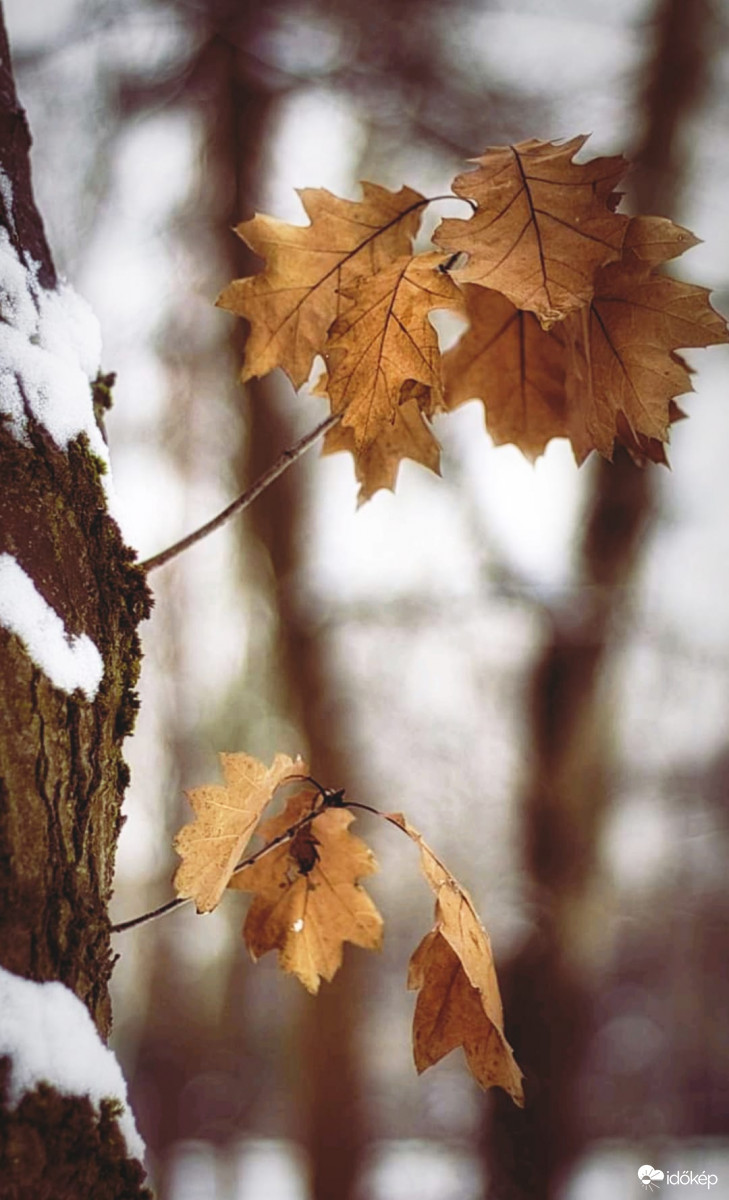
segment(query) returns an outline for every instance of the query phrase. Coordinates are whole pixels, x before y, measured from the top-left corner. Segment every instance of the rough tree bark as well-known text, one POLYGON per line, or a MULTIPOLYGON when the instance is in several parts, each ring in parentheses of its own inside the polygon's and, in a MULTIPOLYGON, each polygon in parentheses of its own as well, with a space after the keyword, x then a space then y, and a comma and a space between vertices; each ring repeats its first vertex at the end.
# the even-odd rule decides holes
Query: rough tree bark
MULTIPOLYGON (((25 436, 19 438, 10 421, 0 420, 0 554, 11 556, 64 627, 66 640, 86 635, 101 653, 104 674, 94 698, 56 686, 31 656, 24 639, 0 624, 0 965, 13 974, 37 982, 60 981, 84 1003, 104 1040, 112 1026, 108 985, 113 965, 108 914, 122 800, 128 777, 121 746, 135 719, 140 650, 136 628, 149 611, 150 599, 143 574, 106 509, 100 464, 83 433, 60 447, 29 406, 23 377, 15 378, 25 405, 25 436)), ((42 1085, 15 1106, 8 1104, 6 1088, 14 1063, 7 1055, 0 1065, 0 1197, 132 1197, 147 1195, 141 1163, 130 1158, 114 1120, 99 1135, 99 1119, 86 1097, 63 1095, 42 1085)), ((32 193, 27 120, 16 96, 7 38, 0 9, 0 221, 3 247, 22 268, 38 264, 37 283, 48 292, 57 288, 56 272, 32 193)), ((108 406, 108 377, 94 387, 95 408, 108 406)), ((12 326, 12 305, 0 317, 12 326)))

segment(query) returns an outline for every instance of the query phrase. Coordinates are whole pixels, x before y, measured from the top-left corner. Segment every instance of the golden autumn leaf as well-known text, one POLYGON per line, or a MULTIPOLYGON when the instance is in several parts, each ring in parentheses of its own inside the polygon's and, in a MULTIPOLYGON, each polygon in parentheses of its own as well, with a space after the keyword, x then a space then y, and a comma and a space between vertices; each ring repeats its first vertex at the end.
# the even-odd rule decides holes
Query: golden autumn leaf
MULTIPOLYGON (((366 949, 380 949, 383 921, 375 906, 358 881, 377 870, 373 854, 363 841, 347 831, 354 815, 342 808, 327 808, 300 829, 292 841, 279 846, 233 876, 228 886, 255 894, 242 931, 253 960, 276 948, 281 968, 296 975, 310 993, 317 993, 321 978, 330 981, 341 965, 345 940, 366 949)), ((312 792, 302 792, 290 798, 283 813, 262 825, 260 834, 266 842, 286 832, 312 809, 312 792)))
POLYGON ((323 351, 329 327, 350 304, 342 294, 358 277, 374 275, 396 258, 410 254, 426 200, 407 186, 395 193, 373 183, 363 182, 363 201, 352 201, 336 197, 325 189, 302 188, 298 193, 311 224, 297 227, 261 213, 237 227, 236 232, 250 248, 267 262, 263 273, 231 282, 221 293, 216 304, 247 319, 251 325, 242 373, 242 381, 265 374, 281 365, 296 388, 307 380, 315 355, 323 351))
POLYGON ((469 895, 440 861, 421 836, 400 814, 388 814, 388 819, 403 829, 420 848, 421 869, 436 898, 434 929, 425 936, 410 958, 407 987, 419 990, 413 1022, 413 1049, 416 1068, 420 1074, 458 1046, 463 1046, 469 1070, 482 1087, 500 1086, 521 1107, 524 1103, 522 1076, 504 1034, 502 1006, 489 937, 480 922, 469 895))
POLYGON ((419 409, 415 399, 407 399, 394 410, 392 421, 384 425, 373 442, 357 454, 355 448, 355 437, 353 429, 340 423, 326 433, 322 453, 326 454, 349 450, 354 456, 356 477, 360 485, 358 505, 372 497, 377 490, 384 488, 394 490, 400 462, 407 457, 440 474, 440 447, 419 409))
POLYGON ((341 425, 352 430, 355 454, 367 450, 387 426, 395 423, 404 385, 412 381, 423 386, 418 393, 425 399, 427 415, 442 409, 441 356, 436 332, 428 318, 435 309, 462 310, 462 294, 449 275, 440 269, 444 256, 429 252, 420 256, 398 259, 376 275, 360 281, 344 292, 353 304, 331 327, 326 352, 327 374, 326 389, 333 413, 343 413, 341 425))
POLYGON ((503 294, 472 284, 464 284, 464 290, 470 326, 453 348, 443 356, 446 407, 451 410, 476 397, 484 403, 487 429, 495 444, 515 443, 532 462, 540 455, 551 437, 566 436, 565 355, 560 324, 545 332, 532 313, 517 309, 503 294))
POLYGON ((443 221, 432 239, 443 250, 469 254, 468 263, 453 274, 459 279, 502 292, 516 307, 534 312, 546 328, 591 299, 596 269, 619 257, 628 219, 612 211, 613 190, 629 164, 622 157, 598 158, 584 164, 571 161, 587 139, 581 135, 561 144, 531 140, 512 146, 490 148, 475 161, 478 169, 457 176, 452 188, 457 195, 476 202, 477 210, 470 219, 450 218, 443 221))
POLYGON ((198 912, 210 912, 216 907, 235 867, 240 860, 263 811, 277 787, 293 775, 305 775, 309 769, 301 759, 293 760, 287 755, 277 754, 270 768, 245 753, 219 755, 225 784, 209 784, 187 792, 187 796, 196 814, 196 819, 182 828, 174 838, 175 849, 183 860, 174 877, 174 884, 178 897, 195 900, 198 912))
POLYGON ((725 320, 711 307, 707 289, 656 273, 653 268, 665 258, 677 255, 696 241, 688 232, 662 218, 635 218, 626 237, 626 251, 620 263, 607 266, 597 273, 594 298, 587 308, 566 318, 563 328, 567 349, 567 424, 576 459, 580 464, 593 448, 610 459, 616 441, 644 447, 667 441, 672 418, 671 402, 679 395, 693 390, 688 366, 675 351, 685 347, 703 347, 729 341, 725 320))

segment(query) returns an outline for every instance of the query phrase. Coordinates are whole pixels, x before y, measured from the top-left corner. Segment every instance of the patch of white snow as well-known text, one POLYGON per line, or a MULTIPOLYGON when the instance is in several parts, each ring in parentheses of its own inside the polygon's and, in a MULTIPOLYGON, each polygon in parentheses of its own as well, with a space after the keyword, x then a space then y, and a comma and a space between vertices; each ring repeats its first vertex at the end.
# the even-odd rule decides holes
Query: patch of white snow
POLYGON ((86 1095, 97 1107, 102 1099, 117 1099, 124 1107, 119 1122, 131 1156, 143 1159, 145 1147, 136 1127, 128 1102, 126 1083, 115 1055, 103 1043, 84 1004, 61 982, 36 983, 0 968, 0 1055, 11 1056, 10 1104, 16 1105, 24 1094, 34 1090, 40 1082, 45 1082, 64 1095, 86 1095))
MULTIPOLYGON (((43 289, 38 282, 38 264, 29 259, 21 261, 5 230, 0 231, 0 414, 4 414, 15 437, 22 441, 27 440, 27 412, 44 426, 59 449, 65 449, 81 432, 87 435, 91 450, 105 465, 106 471, 102 477, 110 511, 113 504, 107 446, 94 418, 91 385, 99 370, 101 355, 101 337, 99 323, 87 303, 65 282, 52 290, 43 289)), ((7 177, 0 171, 0 191, 6 204, 12 205, 12 187, 7 177)))
POLYGON ((68 635, 62 620, 37 590, 32 580, 11 554, 0 554, 0 624, 19 637, 33 661, 51 680, 57 687, 70 694, 77 688, 81 689, 89 700, 94 700, 104 672, 103 660, 94 642, 85 634, 74 636, 68 635))
POLYGON ((6 212, 7 221, 14 234, 15 232, 15 224, 13 212, 13 190, 10 181, 3 171, 0 169, 0 195, 2 197, 6 212))

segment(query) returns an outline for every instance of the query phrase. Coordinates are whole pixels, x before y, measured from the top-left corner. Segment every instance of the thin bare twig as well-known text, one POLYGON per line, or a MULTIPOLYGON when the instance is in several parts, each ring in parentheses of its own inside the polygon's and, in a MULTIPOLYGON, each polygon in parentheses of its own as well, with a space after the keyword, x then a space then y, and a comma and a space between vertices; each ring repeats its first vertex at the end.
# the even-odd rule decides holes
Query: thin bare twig
POLYGON ((190 902, 190 898, 175 898, 156 908, 137 917, 111 926, 111 933, 118 933, 123 932, 162 916, 173 911, 177 908, 190 902))
POLYGON ((316 441, 340 420, 342 414, 333 414, 304 436, 292 447, 284 451, 279 457, 258 479, 255 483, 238 497, 215 517, 165 550, 143 561, 140 565, 147 573, 162 566, 219 528, 235 515, 246 508, 294 462, 298 460, 316 441))
MULTIPOLYGON (((237 864, 231 874, 231 878, 245 868, 252 865, 278 846, 292 839, 300 829, 310 822, 324 810, 324 806, 316 806, 316 796, 312 809, 281 834, 274 838, 261 848, 237 864)), ((174 899, 157 908, 132 919, 111 926, 111 933, 120 933, 149 922, 170 912, 181 906, 191 902, 192 896, 174 899)))
MULTIPOLYGON (((162 566, 219 528, 236 514, 246 508, 276 479, 312 445, 341 419, 341 413, 330 416, 292 447, 284 451, 269 469, 265 471, 255 483, 214 518, 165 550, 143 561, 140 565, 147 573, 162 566)), ((457 200, 468 204, 475 213, 477 205, 472 199, 451 194, 444 194, 433 197, 422 198, 407 211, 423 208, 432 203, 449 200, 457 200)), ((452 255, 442 266, 442 270, 448 271, 460 256, 452 255)), ((399 214, 398 221, 405 214, 399 214)), ((369 241, 377 235, 373 234, 369 241)))

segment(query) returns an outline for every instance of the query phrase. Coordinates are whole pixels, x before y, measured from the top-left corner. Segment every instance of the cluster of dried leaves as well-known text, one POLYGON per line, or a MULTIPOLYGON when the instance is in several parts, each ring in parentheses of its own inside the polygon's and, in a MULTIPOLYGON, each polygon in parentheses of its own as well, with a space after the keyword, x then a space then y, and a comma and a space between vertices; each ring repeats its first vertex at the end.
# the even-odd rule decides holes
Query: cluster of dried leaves
POLYGON ((413 241, 428 200, 406 186, 397 193, 363 182, 363 201, 347 201, 319 188, 299 192, 311 224, 299 228, 261 214, 239 225, 236 232, 266 264, 263 273, 230 283, 217 302, 250 322, 242 380, 282 367, 297 389, 308 379, 315 356, 323 357, 327 371, 316 386, 342 420, 327 435, 324 451, 351 450, 363 500, 384 486, 393 489, 400 461, 407 456, 438 472, 440 450, 431 430, 430 419, 471 399, 483 400, 488 431, 496 444, 514 443, 533 461, 553 437, 569 437, 578 464, 593 450, 611 459, 616 442, 625 445, 638 462, 664 462, 670 424, 682 415, 674 398, 692 389, 689 370, 676 350, 728 341, 726 323, 711 307, 706 290, 658 274, 660 266, 697 243, 692 234, 663 217, 630 217, 615 212, 621 196, 615 190, 628 165, 622 157, 602 157, 583 164, 572 161, 587 139, 581 136, 559 145, 535 140, 486 150, 474 169, 455 178, 452 191, 472 206, 469 219, 443 219, 433 237, 439 251, 413 255, 413 241), (442 357, 429 313, 449 308, 470 323, 457 345, 442 357))
MULTIPOLYGON (((443 219, 432 238, 437 249, 414 255, 412 245, 428 200, 405 186, 398 193, 364 182, 362 201, 343 200, 320 188, 299 192, 310 224, 297 227, 260 214, 238 226, 238 235, 266 262, 262 273, 229 284, 217 303, 250 323, 242 380, 283 368, 297 389, 307 381, 318 355, 326 366, 316 388, 341 420, 326 434, 325 451, 351 451, 363 499, 393 484, 405 456, 438 472, 440 451, 430 421, 472 399, 481 399, 494 443, 514 443, 533 461, 553 437, 567 437, 580 464, 593 449, 610 459, 618 442, 639 462, 663 462, 671 424, 682 416, 675 397, 692 390, 689 369, 677 350, 729 341, 726 323, 710 306, 707 290, 660 274, 662 265, 697 243, 692 234, 665 218, 619 214, 617 186, 628 165, 621 156, 574 163, 585 136, 561 144, 533 141, 487 150, 452 188, 472 208, 468 219, 443 219), (442 356, 430 313, 445 309, 462 316, 468 325, 457 344, 442 356)), ((372 851, 348 830, 354 817, 339 794, 299 789, 280 814, 260 824, 261 815, 279 786, 309 776, 306 764, 279 754, 270 768, 243 754, 221 756, 225 786, 211 785, 188 793, 197 817, 175 839, 182 863, 174 879, 178 896, 195 900, 199 912, 212 911, 227 886, 253 895, 242 933, 254 960, 275 948, 281 965, 313 992, 341 966, 344 941, 375 950, 382 941, 382 919, 360 882, 376 869, 372 851), (261 849, 244 857, 254 830, 265 841, 261 849)), ((499 1086, 522 1105, 522 1077, 503 1032, 503 1015, 490 944, 467 893, 400 814, 382 814, 419 846, 422 873, 435 896, 435 924, 411 957, 407 985, 418 991, 412 1035, 418 1072, 462 1045, 471 1071, 482 1087, 499 1086)))
MULTIPOLYGON (((276 949, 282 969, 297 976, 309 992, 316 993, 322 979, 330 981, 341 965, 344 941, 369 949, 380 949, 383 932, 383 919, 359 882, 377 869, 373 854, 364 842, 348 830, 354 817, 339 794, 301 789, 289 797, 281 814, 260 823, 261 815, 281 785, 309 778, 306 763, 278 754, 270 768, 244 753, 220 755, 225 785, 207 785, 187 793, 197 818, 179 831, 174 843, 182 861, 174 879, 178 897, 194 900, 199 912, 212 912, 227 887, 253 894, 242 932, 253 960, 276 949), (261 849, 244 857, 254 831, 264 840, 261 849)), ((504 1033, 502 1008, 489 938, 479 921, 470 898, 413 827, 399 814, 381 814, 419 845, 422 872, 435 897, 435 924, 411 956, 407 987, 419 990, 414 1016, 413 1049, 418 1073, 462 1045, 472 1074, 483 1087, 501 1086, 519 1105, 523 1104, 522 1077, 504 1033)))

